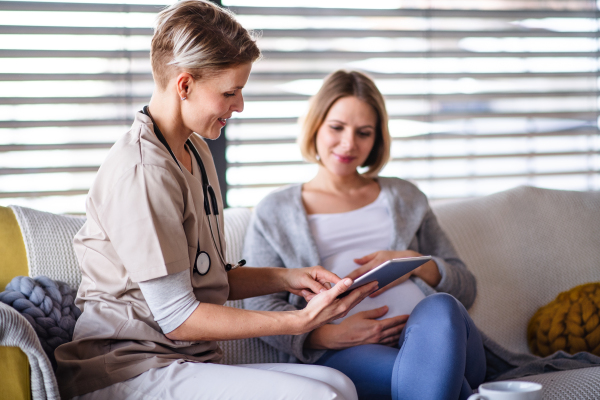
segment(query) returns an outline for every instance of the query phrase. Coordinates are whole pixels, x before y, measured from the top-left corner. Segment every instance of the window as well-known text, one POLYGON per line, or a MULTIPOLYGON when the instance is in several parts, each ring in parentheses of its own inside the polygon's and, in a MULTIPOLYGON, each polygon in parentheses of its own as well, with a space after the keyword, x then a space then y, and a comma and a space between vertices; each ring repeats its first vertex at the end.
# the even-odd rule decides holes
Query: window
POLYGON ((154 16, 164 5, 107 4, 32 2, 2 1, 0 5, 0 201, 2 205, 15 204, 56 212, 85 212, 85 197, 97 170, 113 143, 129 128, 135 111, 148 102, 153 88, 148 56, 154 16))
POLYGON ((296 2, 298 7, 268 7, 276 2, 263 1, 265 7, 243 7, 244 0, 226 0, 245 26, 262 31, 260 45, 266 58, 256 64, 246 94, 246 111, 227 129, 228 197, 230 205, 252 205, 275 187, 285 183, 306 181, 314 175, 317 167, 303 162, 294 141, 299 130, 294 121, 305 111, 307 98, 316 92, 325 74, 339 68, 358 69, 371 75, 386 98, 393 141, 392 160, 381 174, 413 180, 432 199, 448 199, 483 195, 523 184, 574 190, 600 190, 599 168, 598 103, 598 22, 595 1, 380 1, 376 2, 324 1, 296 2), (357 7, 375 4, 381 9, 361 9, 357 7))
MULTIPOLYGON (((263 32, 259 42, 265 58, 256 64, 245 92, 245 112, 232 119, 226 130, 227 199, 230 206, 252 206, 276 186, 311 179, 317 167, 303 162, 295 142, 298 131, 296 121, 325 76, 337 68, 358 69, 373 77, 386 98, 393 140, 392 160, 381 174, 413 180, 431 199, 449 199, 483 195, 522 184, 573 190, 600 190, 600 137, 598 133, 598 9, 594 1, 495 0, 417 1, 315 1, 223 0, 223 4, 234 11, 244 26, 263 32)), ((12 1, 0 1, 0 205, 15 204, 57 212, 84 212, 84 198, 98 168, 113 142, 129 128, 134 112, 147 103, 153 89, 148 54, 154 16, 165 4, 145 4, 12 1)))

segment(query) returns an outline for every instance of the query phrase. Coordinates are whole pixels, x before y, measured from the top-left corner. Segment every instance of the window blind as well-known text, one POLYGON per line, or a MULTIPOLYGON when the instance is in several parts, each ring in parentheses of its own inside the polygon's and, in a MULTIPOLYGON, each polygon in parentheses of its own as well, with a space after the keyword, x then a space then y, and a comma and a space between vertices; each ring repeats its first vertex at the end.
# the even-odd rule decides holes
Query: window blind
POLYGON ((390 117, 390 131, 393 137, 392 159, 381 175, 401 177, 413 181, 432 199, 442 200, 484 195, 523 184, 570 190, 598 190, 600 169, 598 123, 598 10, 595 1, 382 1, 372 2, 332 1, 284 2, 253 2, 224 0, 246 27, 262 32, 259 44, 265 58, 255 65, 246 93, 246 109, 227 129, 228 201, 230 205, 253 205, 271 190, 284 184, 308 181, 316 173, 316 166, 304 163, 295 142, 299 129, 296 121, 306 110, 308 97, 316 93, 325 75, 339 68, 360 70, 372 76, 385 97, 390 117))
MULTIPOLYGON (((256 63, 245 91, 245 111, 231 120, 226 130, 228 203, 232 206, 252 206, 275 187, 312 178, 317 167, 303 162, 295 142, 299 130, 295 120, 305 112, 307 101, 327 74, 338 68, 357 69, 371 75, 386 98, 393 140, 391 161, 381 174, 413 180, 431 199, 448 199, 482 195, 522 184, 574 190, 600 190, 600 140, 598 128, 598 10, 594 1, 394 1, 382 0, 378 2, 231 0, 222 3, 236 13, 244 26, 258 31, 264 59, 256 63)), ((145 4, 115 3, 0 1, 0 205, 17 204, 55 212, 84 212, 84 198, 108 149, 130 126, 134 112, 148 102, 153 88, 148 55, 154 17, 164 5, 145 0, 145 4)))
POLYGON ((149 47, 154 17, 165 4, 103 4, 73 2, 0 1, 0 205, 16 204, 56 212, 81 213, 85 211, 85 198, 97 170, 112 145, 131 125, 134 112, 148 102, 153 88, 149 59, 149 47))

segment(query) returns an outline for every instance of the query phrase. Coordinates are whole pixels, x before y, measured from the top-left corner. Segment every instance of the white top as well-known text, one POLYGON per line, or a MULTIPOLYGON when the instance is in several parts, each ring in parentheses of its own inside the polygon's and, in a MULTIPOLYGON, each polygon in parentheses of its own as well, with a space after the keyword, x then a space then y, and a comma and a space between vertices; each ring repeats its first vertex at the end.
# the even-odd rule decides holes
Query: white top
MULTIPOLYGON (((308 216, 309 226, 317 247, 322 266, 341 277, 347 276, 350 272, 359 267, 353 260, 377 251, 390 249, 393 230, 391 214, 381 193, 374 202, 358 209, 347 212, 330 214, 313 214, 308 216)), ((426 297, 414 282, 409 280, 374 298, 367 298, 359 304, 347 314, 346 318, 359 312, 374 309, 385 305, 389 306, 389 312, 382 318, 387 318, 410 313, 419 301, 426 297)), ((339 324, 344 318, 333 321, 339 324)))

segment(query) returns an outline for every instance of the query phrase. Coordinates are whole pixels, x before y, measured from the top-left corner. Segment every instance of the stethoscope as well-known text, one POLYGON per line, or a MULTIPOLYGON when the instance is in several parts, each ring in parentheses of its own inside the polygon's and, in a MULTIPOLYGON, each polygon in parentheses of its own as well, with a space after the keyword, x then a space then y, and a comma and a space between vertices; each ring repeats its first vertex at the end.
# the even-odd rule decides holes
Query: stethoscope
MULTIPOLYGON (((204 198, 204 209, 209 225, 212 241, 215 249, 226 271, 230 271, 246 264, 246 260, 242 259, 235 266, 225 262, 223 247, 221 240, 219 218, 219 209, 217 199, 214 190, 210 184, 203 161, 190 139, 187 139, 186 144, 193 154, 199 167, 204 198), (219 246, 217 246, 210 216, 212 213, 216 221, 219 246)), ((193 270, 201 276, 205 275, 209 272, 211 265, 211 260, 208 253, 200 250, 199 240, 193 270)), ((144 106, 142 112, 152 120, 155 134, 159 140, 166 148, 181 171, 183 172, 182 168, 160 130, 150 114, 148 106, 144 106)))

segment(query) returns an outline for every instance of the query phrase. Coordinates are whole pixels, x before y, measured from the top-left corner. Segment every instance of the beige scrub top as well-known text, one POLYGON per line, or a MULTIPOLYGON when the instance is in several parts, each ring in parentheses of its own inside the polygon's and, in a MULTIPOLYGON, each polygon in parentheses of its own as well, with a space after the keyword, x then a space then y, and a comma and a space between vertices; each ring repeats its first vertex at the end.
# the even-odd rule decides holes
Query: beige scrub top
MULTIPOLYGON (((198 301, 222 305, 228 299, 229 289, 227 274, 213 243, 208 221, 203 206, 203 196, 199 167, 191 151, 193 176, 182 166, 182 171, 154 133, 151 119, 139 111, 130 130, 115 143, 99 170, 86 201, 87 221, 74 238, 74 247, 82 270, 82 280, 75 303, 83 312, 77 322, 72 341, 59 347, 55 353, 58 365, 57 376, 62 399, 85 394, 131 378, 153 368, 166 366, 178 360, 197 362, 216 362, 223 354, 215 341, 187 342, 171 341, 165 336, 156 322, 139 288, 138 282, 189 270, 195 295, 198 301), (205 276, 192 272, 199 242, 201 250, 207 252, 211 260, 211 267, 205 276)), ((190 138, 203 160, 209 180, 215 191, 220 210, 222 205, 216 172, 209 148, 200 136, 193 134, 190 138)), ((219 235, 225 251, 224 234, 217 231, 215 216, 210 216, 217 246, 219 235)), ((220 211, 219 224, 223 229, 223 215, 220 211)))

